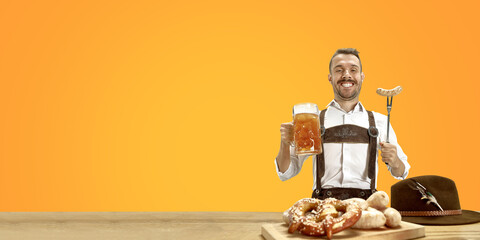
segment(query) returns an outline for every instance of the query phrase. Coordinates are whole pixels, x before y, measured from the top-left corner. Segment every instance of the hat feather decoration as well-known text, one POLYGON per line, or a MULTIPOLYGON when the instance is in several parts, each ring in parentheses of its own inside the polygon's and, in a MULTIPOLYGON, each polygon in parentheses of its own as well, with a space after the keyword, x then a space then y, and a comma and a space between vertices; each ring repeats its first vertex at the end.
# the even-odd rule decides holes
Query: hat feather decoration
POLYGON ((444 211, 443 209, 437 201, 433 194, 428 191, 427 190, 423 185, 416 181, 412 179, 413 183, 414 182, 413 186, 410 186, 415 190, 416 190, 420 192, 422 196, 421 199, 423 200, 427 200, 427 204, 432 204, 442 211, 444 211))

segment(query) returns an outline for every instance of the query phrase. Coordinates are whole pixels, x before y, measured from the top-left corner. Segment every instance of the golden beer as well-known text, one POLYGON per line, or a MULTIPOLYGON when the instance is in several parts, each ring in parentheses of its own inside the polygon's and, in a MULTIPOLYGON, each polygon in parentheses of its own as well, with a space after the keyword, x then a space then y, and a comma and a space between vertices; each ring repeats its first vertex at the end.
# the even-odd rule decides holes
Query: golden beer
POLYGON ((295 150, 297 155, 310 154, 319 154, 322 152, 321 139, 320 124, 318 110, 317 105, 309 103, 305 103, 303 104, 298 104, 294 106, 294 134, 295 150))

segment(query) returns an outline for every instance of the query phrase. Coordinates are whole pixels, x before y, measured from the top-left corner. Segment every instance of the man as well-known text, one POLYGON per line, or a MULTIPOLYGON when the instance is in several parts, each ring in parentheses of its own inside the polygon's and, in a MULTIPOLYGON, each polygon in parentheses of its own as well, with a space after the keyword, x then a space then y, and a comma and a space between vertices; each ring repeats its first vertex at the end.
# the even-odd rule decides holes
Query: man
MULTIPOLYGON (((407 157, 398 144, 395 133, 391 127, 388 142, 386 138, 387 122, 387 117, 379 113, 367 111, 359 101, 359 96, 365 76, 362 69, 359 53, 355 48, 338 49, 332 57, 330 62, 328 79, 333 88, 334 99, 320 115, 320 120, 322 128, 323 153, 313 156, 314 182, 312 197, 323 199, 330 197, 345 199, 354 197, 367 198, 376 190, 376 178, 378 174, 378 150, 381 150, 381 156, 392 176, 398 179, 403 179, 407 177, 410 166, 407 161, 407 157)), ((307 155, 299 156, 295 155, 295 148, 291 146, 293 139, 293 122, 281 124, 281 146, 275 162, 280 179, 284 181, 293 177, 299 173, 304 162, 309 156, 307 155)))

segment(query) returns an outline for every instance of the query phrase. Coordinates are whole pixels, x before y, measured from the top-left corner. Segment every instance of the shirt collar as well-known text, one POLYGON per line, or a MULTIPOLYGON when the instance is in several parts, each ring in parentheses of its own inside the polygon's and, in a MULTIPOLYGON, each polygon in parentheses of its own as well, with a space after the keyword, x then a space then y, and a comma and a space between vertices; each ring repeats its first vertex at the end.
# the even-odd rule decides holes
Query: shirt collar
MULTIPOLYGON (((335 99, 334 98, 326 107, 328 108, 330 106, 337 108, 337 109, 342 111, 346 113, 346 111, 342 109, 339 103, 335 101, 335 99)), ((365 108, 363 106, 360 101, 355 105, 355 106, 353 110, 352 111, 353 113, 358 112, 363 112, 365 108)))

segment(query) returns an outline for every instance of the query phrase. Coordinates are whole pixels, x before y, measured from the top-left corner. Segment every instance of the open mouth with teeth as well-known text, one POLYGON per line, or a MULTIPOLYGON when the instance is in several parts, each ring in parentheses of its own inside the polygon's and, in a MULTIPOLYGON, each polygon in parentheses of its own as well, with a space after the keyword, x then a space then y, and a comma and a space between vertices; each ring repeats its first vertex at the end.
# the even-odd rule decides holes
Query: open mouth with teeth
POLYGON ((349 88, 355 85, 354 84, 353 82, 345 81, 346 82, 341 82, 340 85, 345 88, 349 88))

